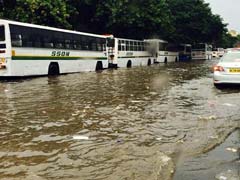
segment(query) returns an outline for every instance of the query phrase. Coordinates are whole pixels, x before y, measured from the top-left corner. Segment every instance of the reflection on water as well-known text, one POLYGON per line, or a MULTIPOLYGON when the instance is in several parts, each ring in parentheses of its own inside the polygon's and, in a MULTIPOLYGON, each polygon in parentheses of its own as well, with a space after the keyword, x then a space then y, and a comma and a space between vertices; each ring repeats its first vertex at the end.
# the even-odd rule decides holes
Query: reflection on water
POLYGON ((174 167, 173 163, 190 153, 200 152, 217 142, 210 137, 220 136, 225 132, 238 125, 240 95, 237 90, 228 94, 213 88, 209 67, 212 62, 196 62, 194 63, 180 63, 164 65, 160 64, 149 67, 140 67, 129 69, 108 70, 101 73, 85 73, 73 74, 50 78, 46 77, 13 82, 0 82, 0 137, 1 141, 0 152, 0 178, 13 179, 118 179, 157 179, 164 177, 164 179, 171 179, 174 167))

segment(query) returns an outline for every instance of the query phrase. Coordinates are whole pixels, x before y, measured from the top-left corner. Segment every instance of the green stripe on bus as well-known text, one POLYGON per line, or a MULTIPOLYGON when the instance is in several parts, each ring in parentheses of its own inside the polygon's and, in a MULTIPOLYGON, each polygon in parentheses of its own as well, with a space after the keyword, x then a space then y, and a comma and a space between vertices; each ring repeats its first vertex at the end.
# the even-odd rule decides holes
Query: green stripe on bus
POLYGON ((107 58, 105 57, 63 57, 47 56, 49 57, 43 56, 12 56, 12 60, 107 60, 107 58))

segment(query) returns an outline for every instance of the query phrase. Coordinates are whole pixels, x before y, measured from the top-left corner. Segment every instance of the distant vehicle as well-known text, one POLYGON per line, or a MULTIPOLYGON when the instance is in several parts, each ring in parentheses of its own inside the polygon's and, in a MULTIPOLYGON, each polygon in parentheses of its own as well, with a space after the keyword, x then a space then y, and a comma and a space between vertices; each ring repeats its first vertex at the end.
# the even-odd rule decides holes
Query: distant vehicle
POLYGON ((101 70, 108 67, 108 60, 106 52, 106 37, 99 35, 73 31, 25 23, 5 20, 0 20, 0 77, 16 77, 29 76, 52 75, 89 71, 101 70))
POLYGON ((162 63, 175 62, 179 61, 178 55, 179 56, 178 50, 178 46, 176 44, 170 43, 164 40, 160 39, 147 39, 143 41, 150 43, 149 44, 149 49, 150 51, 153 55, 155 62, 156 63, 162 63))
POLYGON ((192 47, 192 59, 195 60, 211 60, 212 58, 212 45, 210 45, 206 43, 197 43, 199 44, 194 44, 192 47))
POLYGON ((224 48, 217 48, 218 56, 221 57, 223 56, 225 52, 224 48))
POLYGON ((129 68, 133 66, 149 65, 153 64, 153 58, 152 54, 148 51, 148 43, 141 40, 128 39, 118 38, 112 36, 107 38, 108 43, 107 48, 107 50, 109 58, 109 63, 110 61, 109 67, 127 67, 129 68))
POLYGON ((218 58, 219 57, 217 48, 213 48, 212 51, 212 57, 214 58, 218 58))
POLYGON ((230 50, 222 57, 217 65, 213 67, 213 71, 214 71, 213 77, 214 85, 217 87, 221 86, 223 84, 240 84, 240 48, 236 49, 238 48, 230 50))
POLYGON ((179 44, 178 48, 179 56, 179 61, 188 61, 192 59, 192 45, 188 44, 179 44))

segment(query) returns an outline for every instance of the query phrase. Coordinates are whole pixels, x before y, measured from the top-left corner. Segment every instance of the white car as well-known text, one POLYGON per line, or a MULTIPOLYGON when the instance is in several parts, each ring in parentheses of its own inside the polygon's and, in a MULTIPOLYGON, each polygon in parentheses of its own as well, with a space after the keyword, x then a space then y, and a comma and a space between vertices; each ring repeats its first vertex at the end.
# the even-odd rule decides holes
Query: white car
POLYGON ((219 63, 215 66, 213 68, 214 73, 213 76, 214 85, 217 87, 221 86, 223 84, 240 84, 240 48, 235 48, 237 49, 232 49, 225 54, 219 61, 219 63))

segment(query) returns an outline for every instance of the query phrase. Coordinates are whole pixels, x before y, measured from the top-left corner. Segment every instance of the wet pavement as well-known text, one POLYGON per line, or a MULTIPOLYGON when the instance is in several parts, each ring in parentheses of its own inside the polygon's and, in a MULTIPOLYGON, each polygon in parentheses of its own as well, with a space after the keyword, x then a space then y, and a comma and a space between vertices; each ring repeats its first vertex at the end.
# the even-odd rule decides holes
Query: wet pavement
POLYGON ((228 154, 240 152, 237 146, 240 142, 237 128, 240 128, 240 88, 228 88, 221 90, 214 88, 210 68, 217 61, 203 61, 187 63, 158 64, 148 67, 137 67, 129 69, 107 70, 100 73, 78 73, 49 78, 45 77, 9 82, 0 82, 0 137, 1 141, 0 152, 0 179, 81 179, 85 180, 102 179, 114 180, 119 179, 151 179, 183 179, 194 173, 194 179, 215 179, 233 173, 234 178, 239 166, 239 153, 234 157, 228 154), (214 165, 203 174, 206 156, 214 165), (224 147, 229 138, 235 141, 228 147, 224 147), (217 156, 219 150, 225 158, 213 159, 217 156), (217 170, 218 164, 223 164, 224 169, 217 170), (238 150, 233 153, 230 148, 238 150))

